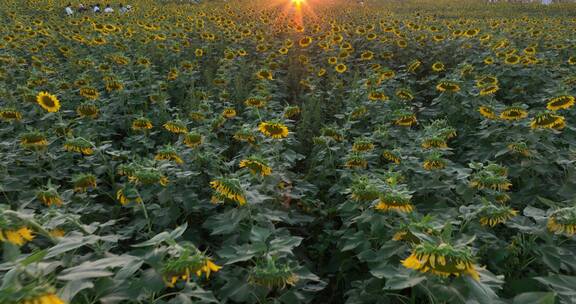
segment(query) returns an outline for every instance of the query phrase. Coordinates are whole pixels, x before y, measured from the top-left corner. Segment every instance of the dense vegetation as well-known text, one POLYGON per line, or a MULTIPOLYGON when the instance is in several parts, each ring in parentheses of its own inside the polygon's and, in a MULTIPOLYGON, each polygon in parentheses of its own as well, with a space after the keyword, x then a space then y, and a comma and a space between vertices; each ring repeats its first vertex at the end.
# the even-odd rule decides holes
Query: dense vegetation
POLYGON ((310 0, 303 3, 265 1, 215 2, 199 5, 171 3, 160 7, 151 0, 133 1, 131 13, 64 15, 63 8, 48 0, 3 0, 0 6, 0 74, 0 303, 509 303, 574 303, 576 296, 576 108, 576 31, 576 5, 490 5, 463 1, 372 1, 361 7, 352 2, 310 0))

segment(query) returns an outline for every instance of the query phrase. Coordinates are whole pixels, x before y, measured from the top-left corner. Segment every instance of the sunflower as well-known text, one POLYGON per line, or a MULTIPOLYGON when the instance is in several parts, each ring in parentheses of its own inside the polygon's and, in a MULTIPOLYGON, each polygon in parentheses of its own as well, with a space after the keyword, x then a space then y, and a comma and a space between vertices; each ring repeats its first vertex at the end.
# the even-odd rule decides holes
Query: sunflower
POLYGON ((125 188, 120 188, 116 193, 116 199, 122 204, 120 205, 125 205, 132 202, 137 203, 142 203, 143 201, 136 189, 131 187, 123 187, 125 188))
POLYGON ((513 121, 514 120, 520 120, 528 116, 528 112, 525 110, 521 108, 516 106, 512 106, 505 109, 499 116, 501 119, 513 121))
POLYGON ((22 118, 22 113, 13 108, 4 108, 0 109, 0 119, 7 121, 20 121, 22 118))
POLYGON ((253 144, 256 142, 256 138, 253 133, 249 130, 245 129, 243 129, 236 132, 235 133, 233 137, 236 141, 243 142, 247 142, 251 144, 253 144))
POLYGON ((88 87, 82 87, 79 92, 80 96, 81 96, 90 100, 94 100, 98 99, 99 95, 98 91, 94 88, 88 87))
POLYGON ((576 56, 571 56, 567 61, 568 64, 571 65, 576 65, 576 56))
POLYGON ((350 169, 355 169, 353 168, 362 169, 366 169, 368 164, 367 162, 361 154, 357 152, 352 152, 352 153, 348 155, 346 161, 345 166, 350 169))
POLYGON ((256 73, 257 80, 273 80, 273 74, 268 70, 261 70, 256 73))
POLYGON ((167 122, 162 126, 171 133, 179 134, 183 134, 188 132, 188 129, 185 123, 179 120, 172 120, 167 122))
POLYGON ((443 63, 439 62, 435 62, 432 66, 432 70, 435 72, 441 72, 445 70, 445 65, 443 63))
POLYGON ((92 104, 88 103, 83 103, 76 108, 76 112, 80 117, 85 118, 90 118, 94 119, 98 117, 99 111, 98 107, 92 104))
POLYGON ((36 102, 45 110, 52 113, 54 112, 58 112, 60 108, 60 102, 56 96, 48 93, 46 92, 40 92, 36 97, 36 102))
POLYGON ((174 163, 178 164, 182 164, 184 163, 180 156, 178 154, 176 150, 171 146, 165 146, 158 151, 155 156, 154 159, 160 161, 164 160, 176 162, 174 163))
POLYGON ((46 138, 41 132, 37 131, 33 131, 22 134, 20 138, 20 143, 24 148, 34 150, 40 150, 45 148, 48 146, 48 142, 46 138))
POLYGON ((412 196, 408 193, 392 190, 380 196, 379 200, 374 207, 376 210, 383 211, 396 211, 402 213, 409 213, 413 211, 414 207, 411 202, 412 196))
POLYGON ((547 103, 547 107, 545 107, 549 110, 555 111, 563 109, 568 109, 574 106, 576 97, 568 95, 567 95, 563 95, 550 99, 547 103))
POLYGON ((215 191, 215 196, 213 197, 213 201, 220 201, 226 199, 230 200, 237 203, 241 206, 246 204, 246 198, 244 192, 238 179, 228 178, 220 178, 212 181, 210 183, 211 188, 215 191))
POLYGON ((444 92, 455 93, 460 91, 460 87, 457 83, 450 81, 442 81, 436 86, 436 90, 440 92, 444 92))
POLYGON ((479 93, 480 96, 484 96, 493 95, 500 89, 498 85, 497 84, 495 85, 489 85, 482 88, 481 89, 479 93))
POLYGON ((212 259, 197 250, 193 253, 189 252, 188 248, 184 248, 185 252, 180 254, 177 258, 171 257, 165 262, 161 271, 162 273, 163 280, 168 287, 174 287, 179 280, 188 281, 191 277, 191 275, 195 275, 199 277, 205 274, 207 279, 212 272, 218 272, 222 267, 215 264, 212 259))
POLYGON ((414 60, 408 65, 407 70, 409 72, 414 73, 421 67, 422 63, 420 60, 416 59, 417 60, 414 60))
POLYGON ((247 99, 246 99, 244 103, 247 107, 260 108, 261 108, 265 107, 267 103, 266 100, 267 99, 256 97, 251 97, 247 99))
POLYGON ((72 152, 76 152, 80 153, 84 155, 92 155, 93 153, 93 144, 85 139, 80 137, 76 138, 72 138, 65 141, 64 145, 64 149, 67 151, 72 152))
POLYGON ((503 206, 487 205, 482 208, 479 213, 481 225, 493 227, 499 224, 504 223, 510 219, 517 215, 518 211, 511 208, 507 206, 503 206))
POLYGON ((564 128, 566 124, 565 121, 565 117, 546 112, 543 112, 538 114, 534 117, 530 123, 531 128, 534 129, 543 128, 560 130, 564 128))
POLYGON ((521 58, 521 57, 515 54, 510 54, 505 57, 504 63, 510 65, 515 65, 519 63, 521 58))
POLYGON ((488 119, 496 119, 497 117, 497 116, 494 110, 489 106, 481 106, 478 108, 478 112, 484 117, 488 119))
POLYGON ((341 74, 345 72, 346 72, 347 68, 348 67, 344 64, 342 63, 335 65, 335 70, 336 72, 341 74))
POLYGON ((49 207, 53 205, 57 206, 61 206, 63 202, 56 189, 50 186, 49 186, 44 189, 40 190, 36 193, 36 198, 41 201, 46 205, 49 207))
POLYGON ((547 225, 548 230, 553 233, 562 234, 572 237, 572 236, 576 235, 576 207, 569 207, 565 208, 559 209, 553 212, 548 216, 547 225))
POLYGON ((294 286, 299 281, 299 277, 289 265, 277 265, 274 259, 270 259, 264 263, 257 263, 250 271, 248 281, 251 285, 259 285, 271 290, 280 290, 285 288, 288 286, 294 286))
POLYGON ((386 150, 382 153, 382 157, 386 160, 390 162, 392 162, 396 164, 400 164, 401 160, 401 156, 396 152, 388 150, 386 150))
POLYGON ((402 265, 407 268, 417 270, 424 273, 428 272, 442 277, 467 275, 478 281, 480 279, 475 266, 472 261, 472 252, 467 248, 457 248, 445 243, 442 243, 438 245, 427 242, 414 247, 410 256, 402 261, 402 265))
POLYGON ((481 169, 480 171, 473 174, 469 184, 470 186, 479 190, 486 189, 490 189, 496 191, 509 191, 512 185, 507 176, 507 170, 506 168, 496 164, 489 164, 481 169))
POLYGON ((310 46, 313 41, 313 38, 308 36, 307 36, 300 39, 299 42, 300 47, 305 48, 309 46, 310 46))
POLYGON ((21 246, 34 239, 35 236, 30 228, 23 226, 24 227, 14 228, 0 229, 0 242, 7 242, 16 246, 21 246))
POLYGON ((404 114, 406 115, 401 115, 397 118, 395 119, 394 124, 400 126, 405 126, 409 127, 416 124, 417 122, 416 115, 414 114, 404 114))
POLYGON ((222 116, 229 119, 232 118, 236 117, 237 114, 235 109, 233 108, 225 108, 222 113, 222 116))
POLYGON ((414 99, 414 96, 411 90, 403 88, 399 89, 395 92, 395 94, 396 96, 402 100, 410 101, 414 99))
POLYGON ((517 142, 515 143, 509 143, 507 147, 509 151, 515 154, 518 154, 526 157, 530 156, 530 151, 526 143, 521 142, 517 142))
POLYGON ((300 107, 296 106, 287 106, 284 110, 284 117, 288 119, 292 119, 297 118, 298 115, 300 115, 301 111, 300 107))
POLYGON ((131 129, 135 131, 147 130, 152 129, 153 126, 151 121, 148 118, 142 117, 132 120, 131 129))
POLYGON ((254 156, 247 159, 241 160, 239 164, 240 169, 241 168, 248 168, 253 175, 257 175, 258 174, 262 176, 267 176, 271 174, 272 173, 272 169, 261 159, 257 157, 254 156))
POLYGON ((191 132, 184 135, 184 139, 183 141, 186 146, 190 148, 195 148, 203 144, 203 138, 201 134, 195 132, 191 132))
POLYGON ((370 202, 376 199, 380 196, 380 192, 377 186, 366 176, 361 176, 354 179, 350 190, 351 194, 351 199, 358 202, 362 201, 366 201, 370 202))
POLYGON ((364 61, 368 61, 373 59, 374 57, 374 53, 371 51, 364 51, 361 55, 360 59, 364 61))
POLYGON ((385 101, 389 100, 389 97, 384 94, 385 93, 373 91, 369 93, 368 98, 371 101, 385 101))
POLYGON ((169 182, 169 179, 161 173, 158 169, 154 168, 133 168, 128 176, 128 180, 132 183, 138 185, 149 185, 158 184, 162 186, 167 186, 169 182))
POLYGON ((72 181, 74 186, 74 191, 78 193, 83 193, 87 191, 89 189, 93 189, 97 187, 96 177, 92 174, 80 174, 76 176, 75 176, 72 181))
POLYGON ((431 138, 427 138, 423 140, 421 144, 422 148, 426 149, 437 148, 447 148, 448 146, 445 139, 443 138, 438 137, 435 137, 431 138))
POLYGON ((423 168, 428 171, 439 170, 440 170, 446 167, 446 161, 442 159, 438 158, 428 158, 430 159, 426 159, 423 164, 423 168))
POLYGON ((261 122, 258 127, 258 130, 264 135, 271 138, 278 139, 286 138, 287 137, 289 132, 287 127, 283 124, 278 122, 268 121, 264 121, 266 122, 261 122))

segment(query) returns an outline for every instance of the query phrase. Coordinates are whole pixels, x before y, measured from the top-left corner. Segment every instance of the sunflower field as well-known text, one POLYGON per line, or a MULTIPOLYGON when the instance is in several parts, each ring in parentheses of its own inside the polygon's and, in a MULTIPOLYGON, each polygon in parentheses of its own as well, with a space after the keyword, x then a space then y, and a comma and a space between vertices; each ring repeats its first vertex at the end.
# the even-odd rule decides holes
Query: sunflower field
POLYGON ((184 303, 449 303, 576 304, 576 4, 492 4, 470 0, 368 0, 364 3, 340 0, 216 0, 198 4, 180 1, 132 0, 130 12, 65 14, 62 0, 1 0, 0 15, 0 304, 184 303))

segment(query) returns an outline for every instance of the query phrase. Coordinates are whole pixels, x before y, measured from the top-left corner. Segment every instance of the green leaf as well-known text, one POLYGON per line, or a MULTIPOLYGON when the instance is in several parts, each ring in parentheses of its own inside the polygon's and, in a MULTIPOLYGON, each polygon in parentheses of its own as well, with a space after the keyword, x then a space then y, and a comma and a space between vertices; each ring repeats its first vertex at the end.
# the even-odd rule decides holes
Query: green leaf
POLYGON ((526 292, 528 293, 523 293, 515 297, 514 298, 512 304, 555 304, 556 294, 553 292, 526 292))

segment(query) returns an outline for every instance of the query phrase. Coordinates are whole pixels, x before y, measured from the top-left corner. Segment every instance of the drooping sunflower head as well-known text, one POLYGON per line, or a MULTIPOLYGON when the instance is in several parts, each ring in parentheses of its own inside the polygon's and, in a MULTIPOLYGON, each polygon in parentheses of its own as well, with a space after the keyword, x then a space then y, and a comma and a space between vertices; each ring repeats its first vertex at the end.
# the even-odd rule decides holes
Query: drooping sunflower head
POLYGON ((279 122, 273 121, 264 121, 259 124, 258 129, 261 133, 267 137, 273 138, 276 139, 280 139, 288 137, 288 128, 283 124, 279 122))
POLYGON ((298 117, 300 115, 301 111, 300 107, 298 106, 287 106, 284 110, 284 117, 288 119, 294 119, 298 117))
POLYGON ((42 108, 48 112, 58 112, 60 108, 60 102, 56 96, 48 93, 46 92, 40 92, 36 97, 36 101, 42 108))
POLYGON ((270 289, 283 289, 289 286, 294 286, 299 281, 299 277, 294 272, 293 267, 288 264, 277 264, 276 259, 269 259, 265 262, 259 262, 251 269, 248 281, 252 284, 266 287, 270 289))
POLYGON ((97 89, 90 87, 82 87, 79 92, 80 96, 81 96, 90 100, 94 100, 98 99, 99 95, 99 93, 97 89))
POLYGON ((265 98, 257 97, 251 97, 247 99, 246 99, 244 103, 247 107, 258 108, 262 108, 266 106, 267 102, 265 98))
POLYGON ((229 200, 236 203, 241 206, 247 203, 246 198, 244 189, 243 189, 239 180, 235 178, 227 178, 223 177, 212 180, 210 183, 211 188, 214 190, 214 195, 213 200, 214 202, 229 200))
POLYGON ((484 166, 478 171, 473 174, 470 181, 470 186, 479 190, 486 189, 490 189, 496 191, 505 191, 510 190, 512 185, 509 180, 507 176, 507 169, 504 167, 497 164, 491 164, 484 166))
POLYGON ((498 85, 499 82, 497 77, 490 75, 485 75, 476 79, 476 86, 480 88, 483 88, 489 86, 493 86, 498 85))
POLYGON ((84 103, 79 105, 76 109, 77 115, 83 118, 90 118, 94 119, 98 117, 99 111, 98 107, 95 105, 91 103, 84 103))
POLYGON ((447 148, 448 146, 446 141, 444 137, 438 136, 432 136, 434 137, 425 138, 423 139, 421 144, 422 148, 426 149, 437 148, 447 148))
POLYGON ((56 294, 56 290, 51 286, 45 285, 41 285, 39 286, 34 286, 32 287, 28 286, 24 287, 27 291, 23 298, 17 303, 20 304, 44 303, 57 304, 63 304, 67 303, 56 294))
POLYGON ((564 116, 554 114, 547 112, 538 113, 531 121, 530 125, 532 129, 549 129, 562 130, 566 125, 564 116))
POLYGON ((394 124, 398 126, 401 126, 410 127, 417 124, 417 119, 415 114, 407 110, 401 110, 394 113, 394 124))
POLYGON ((470 249, 465 247, 461 248, 457 248, 445 243, 435 244, 427 242, 419 244, 414 247, 410 256, 402 261, 402 265, 407 268, 416 270, 424 273, 428 272, 442 277, 467 275, 478 281, 479 276, 473 263, 473 257, 470 249))
POLYGON ((353 152, 347 155, 345 165, 347 168, 354 169, 366 169, 368 163, 364 156, 363 157, 362 153, 357 152, 353 152))
POLYGON ((182 164, 184 163, 182 159, 179 155, 175 148, 171 145, 167 145, 158 150, 156 154, 154 159, 159 161, 163 161, 163 160, 175 162, 177 164, 182 164))
POLYGON ((496 84, 494 85, 488 85, 480 89, 479 94, 481 96, 489 96, 493 95, 500 89, 498 85, 496 84))
POLYGON ((333 140, 338 142, 344 140, 344 136, 342 135, 340 131, 335 128, 331 127, 323 127, 320 132, 321 132, 322 136, 324 136, 332 138, 333 140))
POLYGON ((71 138, 66 140, 64 144, 64 149, 67 151, 80 153, 84 155, 92 155, 93 153, 93 149, 94 145, 89 141, 81 137, 77 137, 75 138, 71 138))
POLYGON ((58 193, 57 189, 49 185, 48 186, 41 189, 36 193, 36 198, 42 202, 46 205, 50 207, 50 206, 54 205, 58 207, 61 206, 63 201, 58 193))
POLYGON ((142 203, 143 201, 138 192, 136 188, 131 186, 125 186, 117 190, 116 194, 116 198, 123 206, 128 204, 132 202, 137 203, 142 203))
POLYGON ((567 95, 563 95, 561 96, 555 97, 551 99, 547 102, 547 107, 545 107, 549 110, 554 111, 571 108, 576 102, 576 98, 573 96, 567 95))
POLYGON ((139 185, 148 185, 159 184, 162 186, 166 186, 170 180, 165 176, 156 168, 141 167, 135 169, 132 175, 128 175, 128 179, 131 183, 139 185))
POLYGON ((22 113, 14 108, 1 108, 0 111, 0 120, 9 121, 20 121, 22 118, 22 113))
POLYGON ((366 138, 357 138, 354 142, 353 146, 352 147, 352 151, 359 152, 368 152, 373 150, 375 146, 370 139, 366 138))
POLYGON ((350 196, 352 200, 359 201, 368 201, 370 202, 378 198, 380 194, 380 191, 376 183, 366 176, 359 176, 353 180, 352 185, 350 191, 351 195, 350 196))
POLYGON ((21 146, 27 149, 36 150, 40 150, 46 148, 48 145, 48 141, 43 133, 39 131, 31 131, 25 133, 21 135, 20 140, 20 142, 21 146))
POLYGON ((396 96, 402 100, 409 101, 413 100, 414 99, 414 95, 411 90, 410 90, 406 88, 403 88, 399 89, 395 92, 396 96))
POLYGON ((568 236, 572 236, 576 235, 576 207, 568 207, 553 211, 548 217, 547 223, 547 227, 549 231, 554 233, 567 235, 568 236))
POLYGON ((490 205, 483 206, 479 213, 480 218, 479 220, 481 225, 493 227, 499 224, 504 223, 508 220, 516 216, 518 211, 513 209, 508 206, 502 205, 497 206, 492 204, 488 204, 490 205))
POLYGON ((526 157, 530 156, 530 151, 528 145, 524 142, 514 142, 507 145, 508 150, 514 154, 520 155, 526 157))
POLYGON ((94 175, 89 173, 87 174, 80 174, 74 177, 72 181, 74 186, 74 191, 77 192, 81 192, 79 193, 85 192, 89 189, 93 189, 97 187, 96 176, 94 175))
POLYGON ((408 64, 407 69, 407 71, 413 73, 417 72, 420 67, 421 67, 422 63, 420 60, 416 59, 414 60, 408 64))
POLYGON ((402 213, 408 213, 413 211, 414 207, 411 202, 412 195, 408 192, 403 190, 391 189, 380 195, 379 201, 374 205, 374 209, 381 211, 394 211, 402 213))
POLYGON ((229 108, 225 108, 222 113, 222 116, 229 119, 232 118, 236 117, 237 113, 235 109, 230 107, 229 108))
POLYGON ((389 97, 382 92, 373 91, 369 93, 368 98, 371 101, 385 101, 389 100, 389 97))
POLYGON ((188 129, 186 125, 183 121, 179 120, 171 120, 167 122, 162 126, 171 133, 180 134, 187 133, 188 129))
POLYGON ((246 128, 239 129, 241 130, 236 131, 233 137, 236 141, 243 142, 247 142, 251 144, 255 143, 256 141, 256 137, 252 131, 250 129, 246 128))
POLYGON ((185 245, 179 251, 164 258, 161 271, 164 282, 169 287, 173 287, 179 280, 188 281, 191 277, 193 275, 200 277, 204 275, 209 279, 211 272, 217 272, 222 268, 212 261, 212 259, 194 247, 189 245, 185 245))
POLYGON ((271 73, 269 70, 261 70, 256 73, 256 78, 259 80, 271 80, 275 79, 273 77, 272 71, 271 73))
POLYGON ((203 136, 199 133, 193 131, 188 133, 184 136, 184 137, 183 141, 186 146, 190 148, 196 148, 203 144, 203 136))
POLYGON ((132 121, 131 129, 135 131, 147 130, 152 129, 153 126, 151 121, 148 118, 144 117, 139 117, 132 121))
POLYGON ((400 164, 401 160, 401 156, 399 152, 398 151, 390 150, 385 150, 384 152, 383 150, 382 156, 386 161, 395 163, 396 164, 400 164))
POLYGON ((5 242, 17 246, 22 246, 31 241, 35 238, 35 236, 32 229, 19 223, 13 221, 0 215, 0 243, 5 242))
POLYGON ((447 166, 447 161, 442 158, 442 154, 436 151, 434 151, 428 155, 425 159, 423 163, 423 168, 428 171, 439 170, 443 169, 447 166))
POLYGON ((266 162, 261 158, 257 156, 251 156, 250 158, 244 159, 240 161, 239 166, 241 168, 248 168, 253 175, 267 176, 271 174, 272 172, 272 168, 268 166, 266 162))

